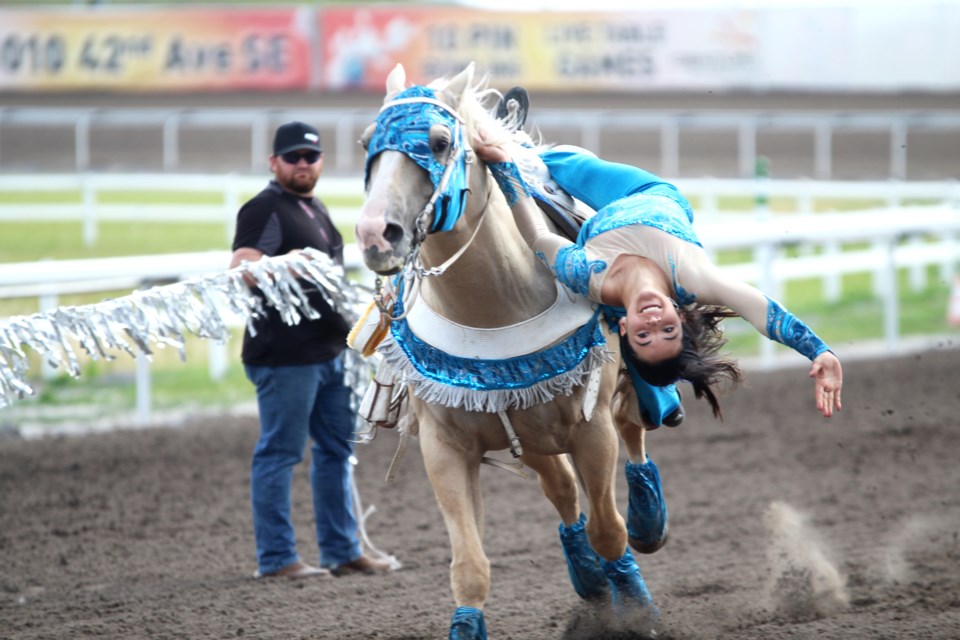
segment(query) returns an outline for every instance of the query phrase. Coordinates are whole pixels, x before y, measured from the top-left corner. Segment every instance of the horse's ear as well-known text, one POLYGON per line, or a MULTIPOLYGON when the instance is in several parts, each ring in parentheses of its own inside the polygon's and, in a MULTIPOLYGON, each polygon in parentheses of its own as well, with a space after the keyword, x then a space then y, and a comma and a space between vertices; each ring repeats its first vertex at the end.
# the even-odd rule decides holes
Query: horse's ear
POLYGON ((365 150, 368 149, 370 141, 377 126, 376 122, 369 125, 363 132, 359 140, 358 141, 362 146, 365 150))
POLYGON ((470 62, 465 69, 451 79, 443 91, 447 102, 455 107, 459 105, 460 100, 468 87, 472 85, 474 76, 475 66, 475 62, 470 62))
POLYGON ((386 94, 388 98, 402 91, 406 88, 406 75, 405 70, 402 64, 398 63, 389 74, 386 81, 386 94))

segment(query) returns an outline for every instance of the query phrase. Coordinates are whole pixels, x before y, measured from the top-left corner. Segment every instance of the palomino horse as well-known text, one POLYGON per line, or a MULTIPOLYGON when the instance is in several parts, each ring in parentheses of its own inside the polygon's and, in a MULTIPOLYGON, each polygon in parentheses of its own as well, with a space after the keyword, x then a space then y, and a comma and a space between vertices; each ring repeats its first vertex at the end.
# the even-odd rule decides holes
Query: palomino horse
MULTIPOLYGON (((508 448, 538 474, 541 488, 561 517, 560 536, 574 588, 585 599, 604 598, 618 610, 644 611, 642 619, 651 624, 656 610, 627 544, 626 524, 616 508, 614 483, 619 441, 610 408, 617 376, 618 340, 607 340, 605 326, 582 300, 574 305, 559 291, 552 273, 538 261, 520 236, 503 195, 485 167, 476 160, 469 145, 480 126, 488 137, 511 135, 480 103, 492 93, 473 85, 473 64, 449 81, 438 80, 426 87, 407 87, 404 69, 398 65, 387 79, 384 107, 362 141, 367 150, 366 200, 355 232, 367 266, 381 276, 398 274, 397 305, 383 311, 394 315, 389 339, 394 357, 423 360, 396 364, 410 390, 410 406, 417 420, 423 460, 446 524, 452 549, 451 584, 457 606, 450 629, 450 638, 486 638, 482 609, 490 588, 490 563, 482 547, 483 514, 478 472, 485 453, 508 448), (584 521, 578 497, 578 477, 589 502, 589 517, 584 521), (567 317, 580 313, 580 323, 550 338, 567 317), (585 382, 594 370, 595 410, 591 410, 585 382), (418 335, 413 316, 430 335, 418 335), (552 342, 533 347, 542 333, 552 342), (522 383, 524 374, 535 382, 522 383)), ((642 434, 633 436, 632 447, 642 447, 642 434)))

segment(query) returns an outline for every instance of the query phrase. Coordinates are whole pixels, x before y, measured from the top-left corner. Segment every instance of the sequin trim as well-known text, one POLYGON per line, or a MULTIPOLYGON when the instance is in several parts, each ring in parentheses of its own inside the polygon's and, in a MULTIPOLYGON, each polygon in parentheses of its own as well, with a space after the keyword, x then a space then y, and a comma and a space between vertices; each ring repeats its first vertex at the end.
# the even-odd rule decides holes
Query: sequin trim
POLYGON ((552 268, 557 280, 574 292, 585 296, 589 295, 589 282, 592 275, 603 271, 608 267, 604 260, 589 260, 584 249, 579 246, 570 244, 563 247, 558 251, 555 263, 552 268))
POLYGON ((588 220, 581 229, 578 241, 583 246, 588 240, 604 232, 630 225, 637 224, 657 228, 678 238, 702 247, 692 227, 693 216, 691 212, 675 200, 667 196, 640 193, 622 198, 601 209, 597 214, 588 220))

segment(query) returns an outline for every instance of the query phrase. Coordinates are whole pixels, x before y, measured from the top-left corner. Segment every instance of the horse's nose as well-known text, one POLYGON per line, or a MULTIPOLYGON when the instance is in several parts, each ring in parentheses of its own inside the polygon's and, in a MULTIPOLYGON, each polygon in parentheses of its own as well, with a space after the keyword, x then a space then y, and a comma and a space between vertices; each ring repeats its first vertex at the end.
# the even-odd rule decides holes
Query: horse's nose
POLYGON ((383 232, 383 237, 389 244, 394 245, 403 239, 404 233, 403 226, 392 222, 388 222, 383 232))
POLYGON ((383 232, 385 227, 383 218, 363 215, 357 223, 355 230, 355 234, 361 248, 365 250, 374 247, 378 247, 384 245, 383 232))
POLYGON ((355 234, 361 249, 366 250, 374 247, 383 252, 388 251, 404 238, 404 231, 401 225, 392 222, 386 222, 384 217, 362 216, 355 227, 355 234))

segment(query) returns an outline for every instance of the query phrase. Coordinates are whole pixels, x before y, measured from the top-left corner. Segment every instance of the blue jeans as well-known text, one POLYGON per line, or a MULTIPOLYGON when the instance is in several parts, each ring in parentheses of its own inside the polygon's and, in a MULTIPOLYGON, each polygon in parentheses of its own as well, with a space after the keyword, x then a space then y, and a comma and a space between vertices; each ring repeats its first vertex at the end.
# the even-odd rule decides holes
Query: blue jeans
POLYGON ((339 358, 313 365, 271 367, 245 365, 246 375, 256 387, 260 420, 260 436, 253 454, 251 473, 251 495, 258 567, 262 574, 272 573, 299 560, 291 517, 291 485, 294 466, 302 461, 308 433, 313 442, 310 475, 320 566, 336 566, 359 558, 361 551, 352 499, 350 458, 353 452, 354 415, 350 408, 350 389, 343 384, 343 358, 339 358))

